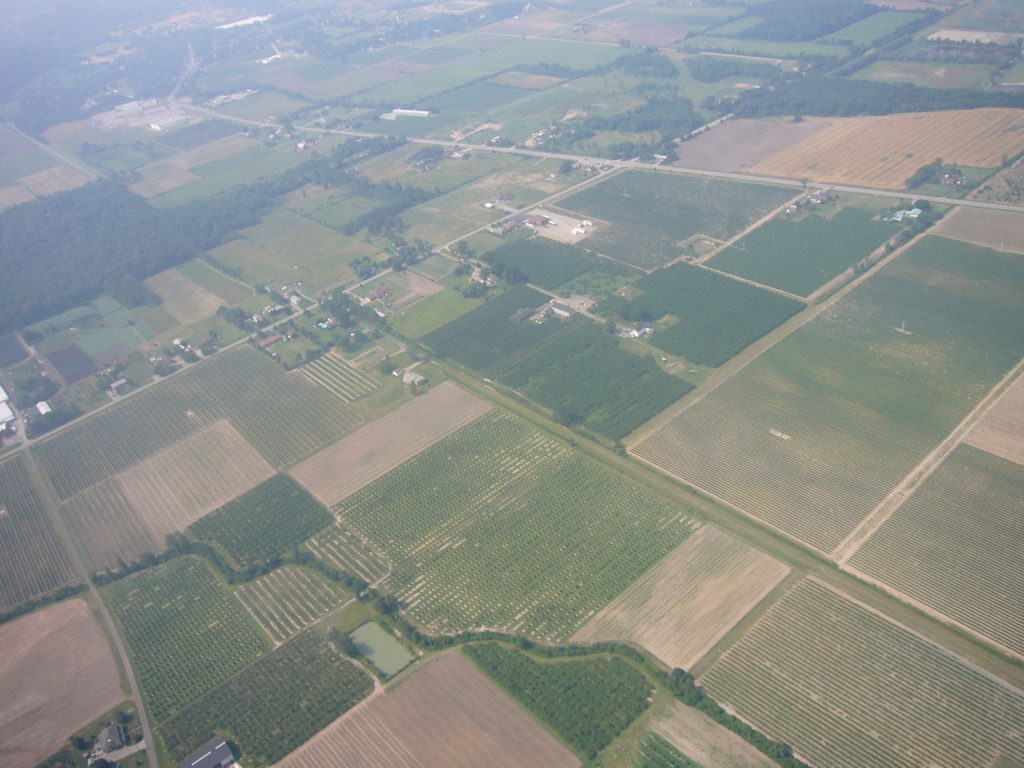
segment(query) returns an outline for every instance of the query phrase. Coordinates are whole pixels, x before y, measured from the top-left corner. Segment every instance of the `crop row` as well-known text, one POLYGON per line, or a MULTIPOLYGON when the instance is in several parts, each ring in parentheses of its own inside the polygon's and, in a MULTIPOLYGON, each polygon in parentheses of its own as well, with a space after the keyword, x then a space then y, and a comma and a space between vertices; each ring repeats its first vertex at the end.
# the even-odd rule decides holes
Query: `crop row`
POLYGON ((20 455, 0 463, 0 609, 12 607, 40 594, 68 584, 72 578, 72 573, 63 549, 36 494, 20 455))
POLYGON ((123 628, 135 671, 139 677, 151 716, 157 723, 162 721, 255 659, 269 645, 242 606, 203 562, 195 557, 176 558, 166 565, 114 583, 106 589, 107 601, 123 628))
POLYGON ((286 566, 275 570, 270 574, 237 589, 235 594, 272 639, 278 644, 310 624, 344 601, 345 593, 316 573, 293 567, 286 566))
POLYGON ((277 468, 295 461, 355 426, 360 419, 328 391, 304 378, 290 376, 258 352, 245 346, 226 352, 142 392, 49 439, 39 446, 39 457, 63 500, 216 422, 227 417, 277 468))
POLYGON ((634 763, 634 768, 703 768, 699 764, 690 759, 659 735, 648 732, 639 746, 639 753, 634 763))
POLYGON ((372 680, 362 668, 346 659, 324 638, 308 630, 278 647, 241 672, 209 692, 160 728, 159 733, 173 758, 179 760, 216 735, 228 733, 238 745, 245 765, 260 768, 276 763, 367 696, 373 689, 372 680))
POLYGON ((314 382, 348 403, 379 388, 378 382, 353 367, 337 355, 331 352, 304 366, 300 370, 314 382))
POLYGON ((853 567, 885 583, 916 600, 1024 655, 1024 601, 1006 597, 1024 594, 1024 574, 1021 569, 1021 543, 1024 532, 1024 519, 1021 514, 1024 496, 1024 467, 970 446, 960 445, 861 547, 848 562, 853 567))
POLYGON ((816 581, 804 581, 777 602, 745 636, 715 663, 700 681, 714 698, 772 736, 786 741, 811 764, 850 768, 911 768, 922 765, 966 767, 990 765, 1000 754, 1015 762, 1024 759, 1024 743, 1018 727, 1024 720, 1024 696, 913 633, 852 602, 816 581))
POLYGON ((318 557, 329 562, 339 569, 352 575, 360 577, 371 583, 382 577, 388 570, 387 563, 355 534, 339 523, 329 527, 306 542, 306 547, 318 557))

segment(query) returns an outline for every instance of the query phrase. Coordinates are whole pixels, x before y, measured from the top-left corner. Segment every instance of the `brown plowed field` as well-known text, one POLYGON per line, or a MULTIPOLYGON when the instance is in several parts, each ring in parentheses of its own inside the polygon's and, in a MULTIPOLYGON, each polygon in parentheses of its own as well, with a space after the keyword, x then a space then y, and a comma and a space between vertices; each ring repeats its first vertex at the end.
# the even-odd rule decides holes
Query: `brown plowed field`
POLYGON ((106 639, 84 600, 74 599, 49 606, 0 626, 0 692, 0 761, 7 768, 31 768, 63 745, 68 736, 126 699, 120 687, 118 673, 106 639))
POLYGON ((932 232, 950 238, 1002 251, 1008 251, 1024 254, 1024 213, 976 208, 960 207, 948 214, 933 227, 932 232))
POLYGON ((289 473, 329 508, 349 495, 430 446, 491 410, 491 406, 449 382, 445 382, 384 417, 366 426, 294 467, 289 473))
POLYGON ((757 749, 695 709, 673 700, 667 710, 654 718, 652 722, 652 730, 700 765, 710 768, 775 768, 777 763, 760 753, 757 749))
POLYGON ((167 534, 183 530, 186 526, 273 475, 273 470, 263 457, 226 421, 220 421, 189 438, 116 475, 70 498, 64 505, 64 512, 86 548, 94 568, 101 569, 115 565, 118 557, 130 560, 147 551, 156 552, 164 549, 167 534))
POLYGON ((998 167, 1005 156, 1012 156, 1024 150, 1024 110, 1003 108, 981 109, 832 119, 829 127, 755 165, 751 170, 760 174, 812 179, 821 182, 902 189, 906 181, 917 169, 939 157, 946 162, 975 167, 998 167))
POLYGON ((1013 462, 1024 465, 1024 377, 1020 377, 1009 387, 983 417, 968 433, 964 440, 968 444, 1013 462))
POLYGON ((572 640, 588 642, 607 640, 636 642, 670 666, 689 669, 790 573, 788 567, 710 525, 706 525, 593 618, 572 640))
POLYGON ((451 654, 426 666, 389 693, 375 697, 330 725, 278 764, 278 768, 421 768, 521 768, 528 766, 567 768, 581 764, 573 754, 531 718, 461 655, 451 654))
POLYGON ((709 170, 740 171, 756 165, 795 144, 827 128, 829 123, 821 119, 808 119, 796 124, 790 121, 759 119, 738 119, 728 121, 678 145, 676 150, 679 160, 673 164, 681 167, 709 170))

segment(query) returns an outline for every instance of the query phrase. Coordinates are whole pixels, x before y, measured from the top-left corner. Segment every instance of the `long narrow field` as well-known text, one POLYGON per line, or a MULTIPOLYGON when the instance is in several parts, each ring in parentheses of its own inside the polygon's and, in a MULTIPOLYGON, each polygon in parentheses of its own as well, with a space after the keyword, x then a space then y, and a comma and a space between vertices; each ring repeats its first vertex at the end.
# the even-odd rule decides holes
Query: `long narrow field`
POLYGON ((223 353, 142 392, 39 444, 39 457, 63 500, 226 417, 277 468, 307 455, 355 426, 361 420, 341 402, 321 387, 299 377, 291 377, 269 359, 250 347, 240 347, 223 353))
POLYGON ((342 603, 349 596, 346 592, 315 572, 292 566, 286 566, 275 570, 267 575, 236 589, 235 594, 268 635, 277 643, 282 642, 342 603))
POLYGON ((632 585, 573 636, 574 641, 590 642, 608 640, 632 642, 640 645, 671 667, 689 669, 741 619, 761 601, 791 571, 788 567, 710 525, 705 525, 672 553, 632 585))
POLYGON ((145 696, 149 715, 155 723, 160 723, 192 701, 256 659, 270 645, 243 607, 227 590, 225 586, 203 561, 190 556, 175 559, 163 566, 114 583, 104 589, 106 601, 122 628, 133 666, 145 696))
POLYGON ((372 583, 384 576, 388 570, 388 564, 358 536, 339 523, 335 523, 314 537, 305 542, 305 546, 319 558, 328 562, 343 571, 372 583))
POLYGON ((445 382, 380 419, 364 427, 294 467, 290 474, 327 506, 333 506, 352 493, 490 410, 490 405, 449 382, 445 382))
POLYGON ((696 710, 674 700, 664 712, 654 717, 651 724, 653 732, 664 739, 692 760, 708 768, 774 768, 777 764, 738 736, 696 710))
POLYGON ((219 421, 188 438, 118 474, 91 487, 67 500, 62 510, 86 550, 94 570, 113 568, 119 560, 131 561, 146 552, 154 553, 164 549, 167 534, 182 531, 193 522, 273 475, 273 470, 263 457, 226 421, 219 421))
POLYGON ((30 768, 61 747, 69 734, 91 722, 124 700, 125 696, 120 687, 118 672, 107 640, 85 600, 73 599, 46 607, 0 626, 0 691, 0 751, 5 768, 30 768))
POLYGON ((1000 397, 997 401, 971 429, 963 441, 983 450, 1019 464, 1024 464, 1024 377, 1019 377, 1000 397))
POLYGON ((520 768, 528 765, 549 768, 573 768, 581 763, 577 758, 460 655, 450 654, 427 665, 400 686, 328 726, 280 763, 277 768, 322 768, 329 765, 350 768, 477 768, 520 768))
POLYGON ((815 581, 804 581, 788 593, 699 680, 716 700, 773 737, 791 744, 798 755, 813 765, 836 768, 987 768, 1001 755, 1017 762, 1024 760, 1024 693, 966 665, 962 660, 815 581))
POLYGON ((1024 593, 1024 560, 1021 543, 1024 538, 1024 467, 967 445, 960 445, 853 555, 848 565, 987 637, 1024 658, 1024 603, 1018 597, 1024 593))
POLYGON ((245 766, 265 768, 279 761, 371 693, 374 683, 365 670, 340 654, 325 638, 313 632, 304 632, 270 652, 192 704, 160 728, 159 733, 175 760, 184 759, 196 748, 220 734, 229 733, 237 743, 245 766))
POLYGON ((347 403, 359 398, 379 388, 379 382, 352 366, 333 350, 316 360, 301 367, 299 371, 313 382, 323 387, 347 403))
POLYGON ((964 207, 957 207, 936 224, 933 231, 937 234, 970 243, 1000 250, 1008 250, 1024 254, 1024 213, 964 207))
POLYGON ((68 584, 72 579, 71 569, 61 544, 34 489, 20 455, 0 463, 0 609, 12 607, 40 594, 68 584))
POLYGON ((907 179, 921 166, 940 156, 945 162, 975 167, 995 168, 1000 165, 1004 156, 1013 156, 1024 149, 1024 110, 1001 108, 978 109, 862 117, 831 118, 829 127, 755 165, 751 170, 755 173, 799 178, 808 177, 825 182, 903 189, 907 179))
POLYGON ((547 640, 564 640, 598 610, 687 537, 698 526, 692 518, 616 476, 607 473, 520 422, 493 411, 437 443, 349 497, 335 508, 341 518, 395 564, 389 586, 416 619, 436 633, 486 626, 512 630, 547 640))
POLYGON ((636 456, 735 505, 822 552, 830 553, 943 438, 952 430, 1024 354, 1024 258, 931 236, 926 237, 840 300, 761 355, 748 366, 631 448, 636 456))

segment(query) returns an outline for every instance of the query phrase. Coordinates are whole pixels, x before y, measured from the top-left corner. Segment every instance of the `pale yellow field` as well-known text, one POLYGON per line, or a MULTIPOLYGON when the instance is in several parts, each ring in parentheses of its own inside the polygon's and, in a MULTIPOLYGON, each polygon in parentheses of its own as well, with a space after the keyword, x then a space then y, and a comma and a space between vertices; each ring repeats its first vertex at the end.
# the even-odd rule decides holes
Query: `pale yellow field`
POLYGON ((72 599, 43 608, 0 626, 0 711, 0 762, 7 768, 30 768, 60 748, 72 733, 121 703, 126 697, 119 684, 119 675, 107 641, 84 599, 72 599))
POLYGON ((1024 150, 1024 110, 1003 108, 980 109, 863 117, 831 118, 829 127, 753 166, 753 173, 811 179, 821 182, 902 189, 907 179, 920 167, 940 157, 946 162, 975 167, 998 167, 1005 156, 1012 156, 1024 150))
POLYGON ((774 768, 777 764, 738 736, 696 710, 674 700, 667 710, 652 719, 651 729, 704 768, 774 768))
POLYGON ((18 183, 37 196, 43 196, 57 192, 73 189, 92 181, 88 176, 68 166, 59 165, 21 178, 18 183))
POLYGON ((280 768, 482 768, 541 768, 568 768, 581 764, 577 758, 462 656, 452 653, 429 664, 390 692, 372 697, 344 715, 276 765, 280 768))
POLYGON ((635 642, 672 667, 690 669, 738 622, 787 576, 790 568, 735 539, 713 526, 705 525, 586 624, 572 639, 583 642, 609 640, 635 642))
POLYGON ((1010 386, 965 437, 964 442, 975 447, 1016 463, 1024 465, 1024 377, 1020 377, 1010 386))
POLYGON ((129 561, 147 551, 156 552, 164 548, 166 535, 182 530, 191 523, 273 475, 273 470, 262 456, 226 421, 220 421, 189 438, 116 475, 70 498, 64 505, 64 513, 86 548, 94 569, 112 568, 119 557, 129 561))
POLYGON ((192 281, 172 267, 147 279, 143 283, 161 298, 161 307, 182 324, 190 324, 214 315, 219 307, 225 303, 223 299, 192 281))
POLYGON ((1024 213, 976 208, 959 207, 948 214, 933 227, 932 232, 950 238, 1002 251, 1008 251, 1024 254, 1024 213))
POLYGON ((17 185, 9 187, 0 188, 0 211, 18 204, 24 202, 34 199, 34 195, 22 186, 17 185))
POLYGON ((384 417, 367 425, 294 467, 289 473, 329 508, 352 493, 489 411, 491 406, 449 382, 445 382, 384 417))

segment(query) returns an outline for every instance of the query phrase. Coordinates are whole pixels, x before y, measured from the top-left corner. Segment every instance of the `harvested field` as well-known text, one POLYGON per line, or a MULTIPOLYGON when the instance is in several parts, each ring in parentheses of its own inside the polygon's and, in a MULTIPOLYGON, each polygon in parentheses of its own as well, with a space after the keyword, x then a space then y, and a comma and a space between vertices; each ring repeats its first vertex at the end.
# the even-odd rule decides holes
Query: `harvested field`
POLYGON ((191 172, 190 169, 258 145, 256 140, 240 136, 234 136, 204 145, 198 148, 152 164, 140 169, 142 180, 130 186, 133 190, 147 198, 172 190, 194 181, 199 181, 202 177, 191 172))
POLYGON ((98 570, 115 566, 118 558, 134 559, 143 553, 162 551, 167 534, 182 531, 190 524, 271 476, 274 471, 263 457, 226 421, 219 421, 179 443, 71 498, 64 504, 64 513, 84 545, 94 568, 98 570))
POLYGON ((1017 761, 1024 760, 1024 694, 897 624, 809 578, 790 591, 699 680, 713 698, 769 736, 787 742, 808 764, 835 768, 987 768, 1001 755, 1017 761))
POLYGON ((60 748, 71 734, 126 699, 119 685, 119 675, 107 641, 85 600, 75 599, 49 606, 0 626, 0 688, 4 693, 0 706, 0 753, 7 768, 30 768, 60 748))
POLYGON ((460 655, 452 653, 424 667, 398 687, 341 717, 278 764, 278 768, 322 768, 326 766, 345 766, 349 768, 465 768, 520 768, 524 766, 567 767, 581 764, 577 758, 460 655))
POLYGON ((145 280, 144 285, 154 292, 161 300, 161 307, 182 324, 189 324, 214 315, 219 307, 225 303, 223 299, 192 281, 176 269, 172 267, 145 280))
POLYGON ((277 569, 267 575, 238 588, 235 595, 275 643, 280 643, 342 603, 349 596, 345 591, 316 572, 293 566, 286 566, 277 569))
POLYGON ((292 476, 328 507, 333 506, 351 494, 490 410, 491 406, 449 382, 445 382, 386 416, 368 425, 296 466, 291 471, 292 476))
POLYGON ((830 122, 819 119, 807 119, 799 123, 760 119, 739 119, 726 122, 688 141, 679 144, 676 150, 679 160, 673 164, 681 167, 709 170, 739 171, 755 166, 776 154, 828 127, 830 122))
POLYGON ((755 173, 801 178, 805 177, 824 182, 902 189, 906 181, 918 168, 940 156, 945 162, 975 167, 998 167, 1006 154, 1012 156, 1024 150, 1024 110, 1001 108, 980 109, 864 117, 833 118, 829 127, 755 165, 752 169, 755 173))
POLYGON ((44 196, 60 191, 73 189, 92 181, 88 176, 68 166, 59 165, 52 168, 24 177, 19 180, 20 185, 24 187, 37 196, 44 196))
POLYGON ((592 642, 610 640, 637 643, 671 667, 690 669, 740 620, 762 600, 790 572, 788 567, 710 525, 705 525, 598 614, 573 637, 573 641, 592 642))
POLYGON ((18 204, 34 199, 34 195, 22 186, 15 185, 15 186, 0 188, 0 211, 18 204))
POLYGON ((691 707, 673 700, 666 711, 654 717, 651 724, 652 730, 694 761, 707 768, 774 768, 777 764, 738 736, 691 707))
POLYGON ((931 231, 936 234, 962 241, 1002 251, 1009 251, 1024 254, 1024 213, 976 208, 958 207, 937 223, 931 231))
POLYGON ((1019 377, 974 426, 966 436, 963 442, 1018 464, 1024 464, 1024 377, 1019 377))

